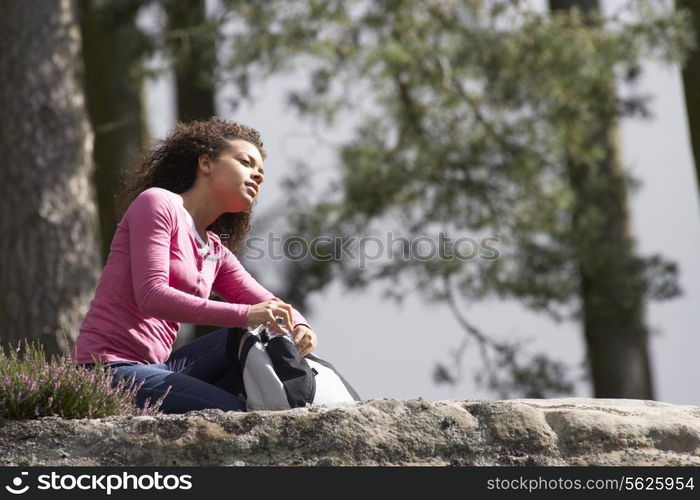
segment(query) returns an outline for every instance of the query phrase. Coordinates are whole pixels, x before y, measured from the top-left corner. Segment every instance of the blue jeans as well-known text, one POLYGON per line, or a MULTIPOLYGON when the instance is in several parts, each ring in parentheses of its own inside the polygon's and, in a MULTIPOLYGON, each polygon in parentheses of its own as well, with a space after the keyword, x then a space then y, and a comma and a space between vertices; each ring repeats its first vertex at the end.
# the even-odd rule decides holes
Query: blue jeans
POLYGON ((227 355, 228 328, 223 328, 195 340, 174 351, 163 364, 145 364, 133 362, 115 362, 106 364, 114 372, 113 380, 115 384, 121 379, 135 377, 135 383, 143 383, 137 394, 136 403, 142 408, 148 398, 154 402, 165 393, 169 386, 171 387, 160 408, 163 413, 183 413, 194 410, 216 408, 226 411, 246 411, 246 401, 237 396, 233 381, 236 377, 236 373, 232 371, 233 363, 227 355))

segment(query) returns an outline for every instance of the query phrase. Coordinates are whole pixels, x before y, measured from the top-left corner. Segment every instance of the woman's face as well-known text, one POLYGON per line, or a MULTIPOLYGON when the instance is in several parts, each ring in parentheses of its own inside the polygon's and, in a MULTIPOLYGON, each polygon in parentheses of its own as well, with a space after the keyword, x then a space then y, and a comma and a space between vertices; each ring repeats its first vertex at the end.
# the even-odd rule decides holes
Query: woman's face
POLYGON ((239 212, 248 209, 259 195, 260 186, 263 181, 263 160, 257 147, 244 139, 229 140, 229 146, 223 150, 217 159, 209 161, 210 169, 209 182, 214 196, 222 200, 225 212, 239 212))

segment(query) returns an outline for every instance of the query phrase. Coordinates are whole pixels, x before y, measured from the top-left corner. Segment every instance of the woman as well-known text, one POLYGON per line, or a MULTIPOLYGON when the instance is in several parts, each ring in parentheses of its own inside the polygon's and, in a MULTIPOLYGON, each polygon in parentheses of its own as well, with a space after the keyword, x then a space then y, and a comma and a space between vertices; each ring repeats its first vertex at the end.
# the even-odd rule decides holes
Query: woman
POLYGON ((179 413, 206 408, 240 411, 246 409, 245 401, 233 394, 227 346, 230 327, 250 327, 263 324, 273 331, 286 333, 279 320, 290 326, 293 339, 301 355, 309 354, 317 345, 316 336, 302 315, 256 282, 233 254, 243 242, 250 228, 251 206, 258 197, 264 177, 263 161, 265 155, 258 131, 234 122, 213 118, 207 121, 181 124, 166 138, 159 142, 137 169, 128 173, 120 195, 122 217, 117 227, 108 258, 89 310, 81 325, 73 355, 77 363, 92 367, 96 361, 109 365, 115 379, 134 377, 141 386, 136 401, 142 407, 149 398, 152 402, 169 391, 160 408, 164 413, 179 413), (172 347, 181 322, 213 325, 223 327, 174 351, 172 347), (212 291, 225 301, 208 300, 212 291))

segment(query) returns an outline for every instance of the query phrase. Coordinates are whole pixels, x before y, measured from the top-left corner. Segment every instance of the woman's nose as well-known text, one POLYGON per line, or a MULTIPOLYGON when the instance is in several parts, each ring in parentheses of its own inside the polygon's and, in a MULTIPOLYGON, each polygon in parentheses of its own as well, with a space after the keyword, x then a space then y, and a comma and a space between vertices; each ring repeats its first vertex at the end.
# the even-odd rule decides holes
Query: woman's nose
POLYGON ((261 184, 262 183, 264 178, 263 174, 258 171, 255 171, 251 176, 251 177, 257 184, 261 184))

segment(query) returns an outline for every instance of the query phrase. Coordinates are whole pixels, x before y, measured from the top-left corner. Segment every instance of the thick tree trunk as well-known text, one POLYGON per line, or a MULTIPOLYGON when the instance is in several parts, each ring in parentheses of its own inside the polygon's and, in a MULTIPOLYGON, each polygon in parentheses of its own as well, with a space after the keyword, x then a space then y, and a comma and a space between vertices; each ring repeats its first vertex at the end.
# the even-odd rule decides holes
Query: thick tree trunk
POLYGON ((3 341, 15 343, 22 338, 41 340, 47 353, 64 353, 68 351, 91 300, 99 276, 100 262, 97 212, 93 187, 91 183, 92 168, 91 153, 92 135, 86 113, 80 77, 80 34, 75 15, 75 4, 69 0, 52 1, 34 0, 0 0, 0 75, 0 154, 3 160, 0 169, 0 226, 4 234, 0 241, 0 335, 3 341), (62 328, 67 333, 68 341, 64 339, 62 328))
POLYGON ((691 144, 695 164, 698 186, 700 189, 700 3, 696 0, 677 0, 677 6, 687 9, 692 14, 692 23, 696 37, 696 47, 691 53, 683 68, 682 72, 687 113, 691 144))
POLYGON ((571 182, 576 194, 576 204, 572 220, 575 247, 579 264, 584 331, 595 397, 608 398, 619 397, 641 399, 653 399, 652 377, 648 348, 648 332, 645 322, 644 285, 642 271, 634 255, 634 241, 630 234, 626 191, 614 126, 609 121, 607 127, 602 127, 596 144, 605 146, 606 157, 598 164, 578 164, 572 161, 569 166, 571 182))
MULTIPOLYGON (((627 195, 617 138, 617 126, 613 109, 600 114, 599 129, 589 131, 589 145, 602 148, 606 155, 598 162, 582 163, 570 160, 569 170, 572 187, 576 195, 576 205, 572 220, 575 250, 579 263, 581 290, 582 313, 589 365, 596 397, 611 397, 653 399, 652 377, 648 347, 648 332, 645 322, 645 312, 643 272, 634 254, 634 241, 630 234, 627 195)), ((598 9, 598 0, 550 0, 551 10, 578 8, 584 13, 591 13, 598 9)), ((616 92, 611 72, 609 92, 616 92)))
POLYGON ((163 0, 163 6, 167 13, 169 45, 172 52, 176 79, 178 118, 183 122, 193 120, 205 120, 215 114, 215 96, 214 73, 216 65, 216 48, 214 31, 206 28, 207 19, 204 0, 185 2, 177 0, 163 0))
POLYGON ((117 220, 114 197, 119 182, 120 174, 131 162, 136 161, 142 148, 148 141, 147 127, 144 123, 144 108, 142 96, 142 58, 146 43, 136 24, 136 17, 143 0, 128 0, 101 6, 90 0, 80 0, 80 20, 85 68, 85 88, 89 113, 95 134, 94 150, 95 170, 94 182, 97 189, 102 245, 102 259, 105 263, 116 228, 117 220))

